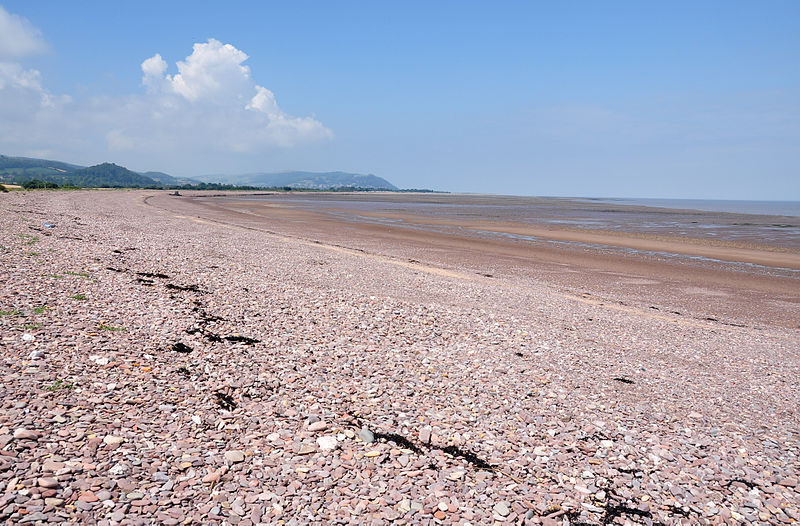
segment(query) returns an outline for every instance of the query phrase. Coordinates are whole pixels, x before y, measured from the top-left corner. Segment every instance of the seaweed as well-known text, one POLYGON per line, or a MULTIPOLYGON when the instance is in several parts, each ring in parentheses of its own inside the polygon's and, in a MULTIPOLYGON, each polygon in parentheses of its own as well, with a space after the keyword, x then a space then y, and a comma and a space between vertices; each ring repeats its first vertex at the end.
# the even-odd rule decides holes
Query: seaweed
POLYGON ((232 396, 222 391, 216 391, 215 395, 218 406, 226 410, 231 411, 236 408, 236 404, 232 396))
POLYGON ((208 340, 212 342, 221 342, 222 338, 216 334, 211 331, 206 330, 201 328, 193 328, 186 331, 189 334, 200 334, 208 340))
POLYGON ((619 382, 627 384, 632 384, 636 383, 634 381, 627 378, 621 377, 616 377, 612 380, 619 382))
POLYGON ((470 451, 462 449, 456 446, 452 445, 442 448, 442 451, 455 457, 462 458, 474 466, 478 468, 494 472, 495 468, 479 457, 470 451))
POLYGON ((177 290, 194 292, 198 293, 205 294, 208 292, 199 288, 197 285, 193 284, 183 286, 170 283, 166 284, 166 289, 177 290))
POLYGON ((735 483, 740 483, 744 485, 749 489, 753 489, 758 487, 758 484, 755 483, 744 479, 736 478, 737 479, 732 479, 728 481, 725 485, 726 487, 730 488, 731 485, 735 483))
POLYGON ((181 353, 187 354, 192 352, 193 350, 192 348, 181 342, 176 342, 171 346, 171 350, 176 352, 181 353))
POLYGON ((623 504, 610 503, 605 507, 605 512, 602 518, 602 524, 607 525, 612 524, 616 518, 621 518, 627 516, 633 516, 651 519, 652 515, 651 512, 630 507, 623 504))
POLYGON ((161 273, 140 272, 136 272, 137 275, 140 276, 148 278, 154 278, 167 279, 170 277, 166 275, 161 273))
POLYGON ((423 453, 422 449, 405 437, 401 435, 393 433, 386 433, 374 432, 373 435, 376 440, 381 439, 393 442, 399 446, 410 450, 418 454, 422 454, 423 453))
POLYGON ((230 336, 225 336, 224 339, 231 342, 237 342, 244 343, 250 345, 260 342, 260 340, 243 336, 234 335, 230 336))

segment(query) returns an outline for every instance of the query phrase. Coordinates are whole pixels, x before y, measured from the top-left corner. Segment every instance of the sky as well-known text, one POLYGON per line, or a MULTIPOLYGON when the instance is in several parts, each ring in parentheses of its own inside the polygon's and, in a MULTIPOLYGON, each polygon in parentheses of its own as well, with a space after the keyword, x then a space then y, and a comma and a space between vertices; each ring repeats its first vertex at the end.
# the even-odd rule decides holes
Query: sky
POLYGON ((162 171, 178 176, 299 170, 374 173, 400 187, 503 194, 611 197, 800 200, 800 1, 549 2, 304 2, 110 2, 0 1, 0 154, 60 160, 85 165, 113 162, 138 171, 162 171))

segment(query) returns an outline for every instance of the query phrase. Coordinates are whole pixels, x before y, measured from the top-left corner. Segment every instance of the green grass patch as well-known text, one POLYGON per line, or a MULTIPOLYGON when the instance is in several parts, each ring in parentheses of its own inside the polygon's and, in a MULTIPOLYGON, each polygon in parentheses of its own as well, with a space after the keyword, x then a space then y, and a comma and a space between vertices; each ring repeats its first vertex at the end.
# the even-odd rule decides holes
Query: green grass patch
POLYGON ((71 299, 78 300, 85 300, 88 298, 83 294, 76 294, 69 297, 73 298, 71 299))
POLYGON ((89 274, 84 272, 78 272, 68 271, 64 273, 67 275, 76 276, 87 278, 91 278, 89 274))
POLYGON ((26 234, 19 234, 19 236, 23 241, 23 245, 24 245, 28 246, 33 245, 39 242, 39 237, 34 235, 26 234))
POLYGON ((30 324, 26 324, 22 327, 26 330, 33 330, 41 328, 41 324, 37 323, 28 323, 30 324))
POLYGON ((36 314, 41 314, 48 310, 48 307, 45 305, 40 305, 42 306, 35 307, 32 311, 36 314))
POLYGON ((116 332, 124 331, 127 329, 124 327, 118 327, 110 326, 105 324, 101 324, 99 327, 100 330, 106 330, 116 332))
POLYGON ((59 379, 60 380, 55 381, 52 385, 46 388, 46 390, 53 392, 61 390, 71 390, 75 388, 74 384, 68 383, 64 381, 59 379))
POLYGON ((54 278, 57 279, 61 279, 65 276, 57 274, 47 274, 46 277, 54 278))
POLYGON ((0 310, 0 316, 16 316, 21 315, 21 311, 14 309, 12 310, 0 310))

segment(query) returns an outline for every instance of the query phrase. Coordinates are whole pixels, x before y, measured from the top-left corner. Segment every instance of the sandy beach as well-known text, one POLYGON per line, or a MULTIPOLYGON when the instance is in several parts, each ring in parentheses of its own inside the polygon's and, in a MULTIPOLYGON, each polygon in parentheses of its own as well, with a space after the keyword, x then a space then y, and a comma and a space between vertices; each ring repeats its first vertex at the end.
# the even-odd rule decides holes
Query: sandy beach
MULTIPOLYGON (((0 418, 0 520, 10 523, 157 524, 789 524, 800 521, 799 449, 800 250, 779 226, 773 238, 755 236, 714 240, 694 229, 678 236, 653 228, 617 232, 605 224, 591 230, 572 223, 536 224, 482 216, 457 218, 393 205, 365 210, 356 197, 334 196, 336 203, 299 203, 278 197, 247 202, 192 193, 177 198, 160 191, 68 191, 0 193, 0 336, 4 369, 0 418)), ((720 231, 746 232, 732 216, 720 231)))

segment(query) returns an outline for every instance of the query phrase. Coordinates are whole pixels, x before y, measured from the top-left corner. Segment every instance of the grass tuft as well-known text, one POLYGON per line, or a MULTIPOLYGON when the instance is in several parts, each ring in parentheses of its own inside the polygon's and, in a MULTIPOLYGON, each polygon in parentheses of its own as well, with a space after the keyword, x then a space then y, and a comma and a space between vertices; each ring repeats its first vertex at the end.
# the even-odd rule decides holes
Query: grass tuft
POLYGON ((126 331, 126 327, 118 327, 110 326, 105 324, 101 324, 99 327, 100 330, 106 330, 115 332, 126 331))
POLYGON ((52 385, 46 388, 46 390, 53 392, 60 390, 71 390, 75 388, 74 384, 68 383, 60 379, 55 381, 52 385))

